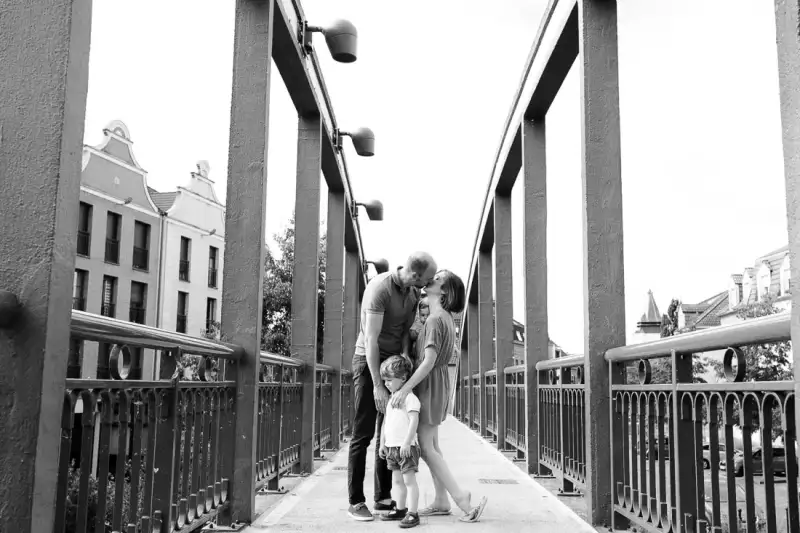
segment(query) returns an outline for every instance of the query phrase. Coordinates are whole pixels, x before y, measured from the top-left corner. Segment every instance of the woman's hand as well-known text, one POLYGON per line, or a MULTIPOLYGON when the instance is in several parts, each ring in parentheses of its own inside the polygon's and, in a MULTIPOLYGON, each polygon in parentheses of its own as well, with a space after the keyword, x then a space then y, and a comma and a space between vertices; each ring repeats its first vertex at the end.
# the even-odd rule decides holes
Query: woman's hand
POLYGON ((395 408, 400 408, 404 406, 407 397, 410 392, 403 387, 392 395, 391 401, 391 405, 395 408))

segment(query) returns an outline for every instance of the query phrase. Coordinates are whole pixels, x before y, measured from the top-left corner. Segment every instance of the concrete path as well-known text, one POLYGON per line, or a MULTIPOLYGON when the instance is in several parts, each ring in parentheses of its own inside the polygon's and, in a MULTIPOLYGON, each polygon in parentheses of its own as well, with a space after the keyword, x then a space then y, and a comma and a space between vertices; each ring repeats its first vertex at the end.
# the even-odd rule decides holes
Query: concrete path
MULTIPOLYGON (((471 528, 482 533, 494 531, 507 533, 521 531, 595 533, 594 529, 582 520, 552 494, 524 473, 491 445, 453 418, 449 418, 440 430, 440 446, 458 481, 473 494, 473 503, 482 495, 488 496, 488 504, 480 523, 467 525, 457 520, 458 509, 453 504, 454 516, 422 518, 418 531, 466 531, 471 528)), ((384 522, 377 519, 372 522, 355 522, 347 516, 347 444, 340 451, 314 473, 295 486, 251 526, 245 530, 249 533, 295 531, 324 531, 328 533, 359 531, 397 531, 397 522, 384 522)), ((420 487, 420 508, 433 501, 433 486, 428 468, 422 461, 418 479, 420 487)), ((365 488, 368 504, 372 503, 372 471, 373 457, 371 449, 367 462, 367 474, 365 488)))

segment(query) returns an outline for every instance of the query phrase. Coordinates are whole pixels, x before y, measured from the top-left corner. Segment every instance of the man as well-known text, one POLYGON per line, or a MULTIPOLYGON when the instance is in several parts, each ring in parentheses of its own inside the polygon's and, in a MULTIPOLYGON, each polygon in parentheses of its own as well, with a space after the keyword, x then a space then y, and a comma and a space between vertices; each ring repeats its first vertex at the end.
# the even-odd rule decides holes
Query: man
MULTIPOLYGON (((414 320, 420 289, 426 286, 434 276, 438 267, 429 253, 415 252, 408 259, 405 265, 389 272, 377 275, 368 283, 362 299, 361 316, 361 329, 356 345, 353 361, 354 406, 355 412, 348 466, 349 516, 356 520, 367 521, 373 520, 373 516, 366 504, 363 490, 367 451, 376 431, 380 432, 383 415, 390 395, 380 376, 380 363, 392 355, 401 355, 406 358, 410 357, 410 328, 414 320)), ((394 502, 391 498, 392 477, 385 460, 375 453, 375 511, 389 512, 394 508, 394 502)))

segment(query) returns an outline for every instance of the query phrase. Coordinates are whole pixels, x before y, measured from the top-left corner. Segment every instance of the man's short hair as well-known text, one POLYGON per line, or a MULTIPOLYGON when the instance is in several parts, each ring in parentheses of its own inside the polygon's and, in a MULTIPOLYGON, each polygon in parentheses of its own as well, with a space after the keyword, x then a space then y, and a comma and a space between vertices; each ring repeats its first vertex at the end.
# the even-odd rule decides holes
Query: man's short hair
POLYGON ((400 356, 392 356, 382 362, 380 369, 380 374, 383 379, 399 378, 405 380, 409 379, 411 372, 411 367, 408 361, 404 358, 400 356))
POLYGON ((432 260, 428 254, 420 253, 416 253, 409 256, 408 265, 411 271, 422 277, 428 272, 431 267, 432 260))

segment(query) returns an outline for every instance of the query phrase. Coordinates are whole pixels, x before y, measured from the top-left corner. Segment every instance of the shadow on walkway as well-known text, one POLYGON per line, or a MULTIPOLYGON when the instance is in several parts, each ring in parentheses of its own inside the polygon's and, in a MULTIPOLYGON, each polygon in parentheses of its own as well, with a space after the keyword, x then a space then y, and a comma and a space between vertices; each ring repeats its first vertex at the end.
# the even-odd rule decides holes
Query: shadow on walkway
MULTIPOLYGON (((457 508, 452 516, 423 518, 418 531, 465 531, 472 528, 477 532, 502 531, 506 533, 521 531, 560 531, 572 533, 594 533, 595 529, 582 520, 555 496, 524 473, 492 446, 453 418, 448 418, 440 430, 440 446, 458 481, 473 494, 473 502, 483 495, 488 497, 488 504, 480 524, 466 524, 457 520, 457 508)), ((246 531, 253 533, 260 531, 324 531, 328 533, 358 531, 394 531, 399 528, 397 522, 355 522, 347 516, 347 444, 340 451, 330 456, 314 473, 292 487, 281 499, 267 506, 259 505, 265 512, 246 531)), ((420 487, 420 508, 433 501, 433 486, 428 469, 422 461, 418 479, 420 487)), ((365 489, 370 507, 372 502, 372 483, 373 446, 369 456, 365 489)))

